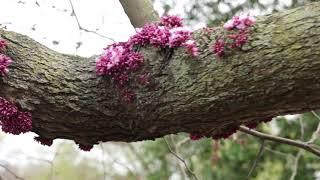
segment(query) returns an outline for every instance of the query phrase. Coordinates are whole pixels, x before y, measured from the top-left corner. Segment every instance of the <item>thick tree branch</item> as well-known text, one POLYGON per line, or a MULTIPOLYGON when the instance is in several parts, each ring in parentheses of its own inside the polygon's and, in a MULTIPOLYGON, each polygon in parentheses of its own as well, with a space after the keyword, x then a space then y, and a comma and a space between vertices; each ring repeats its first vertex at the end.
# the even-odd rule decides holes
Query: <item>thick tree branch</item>
POLYGON ((152 2, 149 0, 119 0, 125 12, 130 20, 130 21, 133 26, 133 27, 137 28, 141 27, 147 23, 156 21, 159 19, 159 15, 157 13, 153 8, 152 2))
POLYGON ((51 50, 25 36, 12 32, 1 30, 0 36, 9 42, 8 55, 14 60, 8 76, 0 79, 0 95, 15 102, 22 108, 31 112, 33 116, 33 131, 47 138, 61 138, 72 139, 81 144, 90 144, 102 141, 133 141, 151 139, 169 134, 180 132, 196 133, 210 136, 235 126, 252 122, 266 120, 278 115, 303 112, 320 108, 320 3, 314 3, 306 6, 260 18, 253 30, 250 42, 240 51, 234 52, 220 59, 216 59, 211 53, 210 41, 215 39, 214 33, 206 36, 205 31, 197 31, 194 36, 202 52, 199 59, 195 59, 184 53, 184 49, 177 49, 170 60, 164 66, 163 55, 159 51, 151 47, 142 49, 145 59, 144 67, 137 73, 149 72, 151 76, 151 85, 147 87, 142 87, 133 82, 130 88, 138 94, 134 103, 122 103, 109 78, 97 77, 95 73, 95 57, 85 58, 61 54, 51 50))

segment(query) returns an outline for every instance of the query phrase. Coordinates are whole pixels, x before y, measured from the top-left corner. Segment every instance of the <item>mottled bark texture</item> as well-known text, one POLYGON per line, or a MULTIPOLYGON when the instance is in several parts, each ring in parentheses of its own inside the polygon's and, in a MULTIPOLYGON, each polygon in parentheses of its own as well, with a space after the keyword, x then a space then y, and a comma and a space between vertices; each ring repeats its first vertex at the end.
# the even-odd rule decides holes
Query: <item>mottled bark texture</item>
POLYGON ((82 144, 91 144, 100 141, 123 141, 127 142, 151 139, 168 134, 182 132, 211 135, 244 123, 266 120, 276 116, 294 113, 298 113, 320 108, 320 3, 314 3, 306 6, 260 18, 252 30, 251 40, 240 51, 230 52, 228 56, 218 59, 211 53, 210 46, 211 40, 215 38, 214 33, 209 35, 202 31, 196 31, 195 36, 202 51, 198 59, 191 58, 181 49, 176 50, 170 59, 164 58, 164 54, 151 47, 141 49, 145 57, 145 64, 138 73, 150 72, 151 76, 151 85, 143 88, 133 81, 130 88, 136 92, 138 98, 132 103, 126 103, 122 102, 112 84, 108 78, 97 77, 95 73, 95 57, 85 58, 57 53, 47 48, 24 35, 1 30, 0 35, 10 43, 7 53, 14 61, 11 67, 8 77, 0 79, 0 95, 18 103, 21 108, 31 111, 33 115, 33 131, 47 138, 59 138, 72 139, 82 144))
POLYGON ((153 8, 153 6, 151 0, 119 0, 132 25, 136 28, 141 27, 147 23, 156 21, 159 19, 159 15, 157 13, 153 8))

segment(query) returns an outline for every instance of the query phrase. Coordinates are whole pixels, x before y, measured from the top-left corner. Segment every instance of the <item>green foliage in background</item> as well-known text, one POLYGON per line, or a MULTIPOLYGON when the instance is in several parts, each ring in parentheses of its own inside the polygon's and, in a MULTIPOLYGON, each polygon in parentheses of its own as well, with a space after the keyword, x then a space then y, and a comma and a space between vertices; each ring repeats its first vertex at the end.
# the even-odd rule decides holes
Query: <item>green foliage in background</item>
MULTIPOLYGON (((231 180, 246 179, 253 162, 257 155, 261 144, 260 140, 242 133, 238 133, 229 139, 214 141, 208 138, 197 141, 187 141, 179 147, 178 153, 187 163, 197 175, 199 179, 210 180, 231 180)), ((301 156, 298 161, 297 172, 295 179, 300 180, 307 180, 315 179, 315 175, 316 171, 320 171, 320 160, 314 155, 291 146, 266 141, 265 148, 256 168, 250 178, 256 180, 264 180, 268 179, 277 180, 284 180, 289 179, 292 175, 296 157, 300 150, 301 156)), ((268 124, 263 123, 259 125, 258 130, 270 134, 275 133, 279 136, 297 140, 308 141, 317 127, 320 120, 311 113, 306 113, 292 120, 288 120, 283 117, 279 117, 268 124)), ((150 166, 158 167, 150 171, 147 179, 153 180, 160 179, 167 179, 175 173, 179 173, 182 178, 183 173, 177 164, 182 162, 176 158, 168 151, 167 146, 161 138, 153 142, 145 142, 143 145, 143 152, 148 160, 150 166)), ((165 138, 174 140, 169 142, 172 148, 189 137, 185 134, 181 134, 172 137, 168 136, 165 138)), ((320 144, 319 139, 317 144, 320 144)))
MULTIPOLYGON (((188 2, 184 9, 185 16, 189 23, 192 24, 200 22, 204 22, 210 26, 219 24, 223 21, 227 21, 229 19, 234 15, 243 12, 245 13, 251 10, 259 11, 260 14, 273 13, 284 9, 288 9, 303 5, 306 3, 311 2, 320 1, 318 0, 200 0, 188 0, 188 2)), ((161 1, 163 8, 166 13, 170 14, 172 9, 177 5, 177 1, 156 0, 152 1, 161 1)))

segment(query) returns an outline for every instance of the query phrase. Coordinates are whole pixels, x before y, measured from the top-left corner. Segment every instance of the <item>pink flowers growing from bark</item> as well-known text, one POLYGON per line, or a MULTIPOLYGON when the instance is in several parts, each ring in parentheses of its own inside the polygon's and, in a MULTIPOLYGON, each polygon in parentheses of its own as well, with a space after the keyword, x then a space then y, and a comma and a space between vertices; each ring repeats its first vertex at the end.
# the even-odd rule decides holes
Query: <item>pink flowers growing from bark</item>
POLYGON ((1 39, 0 42, 0 75, 4 76, 5 75, 9 72, 8 66, 12 63, 12 62, 11 58, 7 56, 4 54, 3 53, 5 50, 7 46, 7 42, 5 40, 1 39))
POLYGON ((239 16, 235 16, 230 20, 225 23, 223 27, 229 32, 233 33, 231 34, 229 33, 226 37, 222 38, 223 37, 218 37, 212 47, 214 53, 217 57, 221 57, 225 55, 225 51, 228 49, 240 48, 241 47, 248 41, 249 37, 249 27, 251 27, 256 21, 254 17, 249 15, 250 14, 243 14, 239 16))
POLYGON ((218 39, 215 43, 213 47, 213 50, 215 54, 219 57, 223 56, 225 52, 225 43, 223 39, 218 39))
POLYGON ((23 112, 18 110, 17 106, 5 99, 1 97, 0 98, 0 124, 3 132, 14 134, 17 135, 19 134, 28 132, 32 130, 32 120, 31 113, 27 112, 23 112))
POLYGON ((235 16, 231 19, 226 22, 223 27, 228 30, 236 29, 241 30, 243 30, 253 25, 256 21, 256 19, 248 14, 242 14, 238 16, 235 16))
POLYGON ((182 19, 176 16, 163 16, 159 24, 147 24, 142 29, 138 29, 137 33, 130 38, 127 42, 115 43, 106 48, 104 54, 97 60, 96 65, 96 70, 98 75, 108 75, 116 80, 118 75, 123 73, 127 74, 132 71, 136 70, 143 62, 143 58, 142 54, 134 51, 134 46, 143 46, 150 45, 158 48, 162 48, 171 47, 169 48, 185 47, 189 53, 193 56, 198 56, 198 49, 194 40, 193 40, 191 31, 186 29, 182 27, 182 19))
POLYGON ((182 27, 183 25, 183 19, 178 16, 162 16, 160 20, 160 25, 170 28, 182 27))
POLYGON ((39 136, 35 137, 34 136, 34 140, 45 146, 51 146, 53 143, 53 139, 43 137, 39 136))
MULTIPOLYGON (((115 43, 111 45, 106 48, 104 54, 97 59, 96 64, 96 71, 98 75, 104 75, 108 76, 112 78, 116 86, 122 88, 125 84, 129 82, 129 74, 137 70, 141 67, 144 61, 143 55, 135 50, 138 49, 136 48, 145 46, 150 45, 156 48, 166 49, 167 48, 172 48, 184 47, 189 54, 194 57, 198 55, 198 49, 195 41, 192 37, 192 32, 189 30, 183 27, 182 19, 177 16, 165 16, 161 18, 160 23, 154 23, 146 24, 142 29, 137 29, 137 33, 130 37, 130 38, 127 42, 115 43)), ((119 91, 124 92, 129 91, 125 89, 122 89, 119 91)), ((131 93, 129 98, 124 99, 132 99, 131 93)), ((129 93, 123 93, 127 95, 129 93)))

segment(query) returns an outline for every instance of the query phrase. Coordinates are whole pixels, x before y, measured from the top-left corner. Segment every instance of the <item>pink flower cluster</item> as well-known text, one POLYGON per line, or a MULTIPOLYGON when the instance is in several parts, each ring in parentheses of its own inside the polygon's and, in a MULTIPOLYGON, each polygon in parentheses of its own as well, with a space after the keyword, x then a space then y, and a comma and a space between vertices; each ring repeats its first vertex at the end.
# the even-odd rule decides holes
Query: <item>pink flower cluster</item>
POLYGON ((221 57, 226 54, 225 53, 227 49, 241 48, 248 40, 249 38, 249 27, 250 27, 256 22, 255 18, 247 14, 247 15, 234 16, 233 18, 225 23, 223 27, 227 30, 233 34, 228 33, 228 34, 224 39, 220 37, 217 39, 212 48, 214 53, 217 57, 221 57))
POLYGON ((189 136, 191 140, 196 141, 197 140, 201 140, 199 139, 203 138, 203 136, 194 134, 190 134, 190 136, 189 136))
POLYGON ((256 19, 248 14, 242 14, 239 16, 235 16, 231 19, 225 23, 223 27, 228 30, 236 29, 241 30, 247 29, 247 27, 249 27, 253 25, 256 21, 256 19))
POLYGON ((223 56, 225 52, 225 43, 223 39, 218 39, 215 43, 213 47, 213 52, 219 57, 223 56))
MULTIPOLYGON (((137 29, 137 33, 130 37, 128 41, 126 42, 115 43, 105 48, 103 55, 98 58, 96 62, 96 73, 99 75, 105 75, 111 77, 113 81, 117 87, 122 88, 120 91, 123 92, 130 92, 127 90, 123 90, 124 86, 129 82, 129 74, 137 70, 142 65, 144 60, 142 54, 136 51, 137 47, 145 46, 150 45, 157 48, 170 48, 185 47, 188 53, 189 53, 193 56, 198 56, 198 49, 196 45, 195 41, 192 37, 191 31, 187 29, 182 27, 182 19, 177 16, 164 16, 159 23, 155 23, 147 24, 141 29, 137 29)), ((125 96, 129 96, 125 99, 132 99, 131 93, 124 93, 125 96)))
POLYGON ((39 136, 38 137, 34 137, 34 140, 38 142, 43 145, 47 146, 51 146, 53 143, 53 139, 43 137, 39 136))
POLYGON ((93 147, 93 145, 88 145, 78 144, 79 149, 81 149, 83 151, 91 151, 91 150, 93 147))
POLYGON ((111 45, 107 48, 106 49, 105 53, 100 57, 96 63, 96 71, 98 75, 107 75, 111 77, 117 84, 118 85, 123 85, 129 80, 128 76, 129 72, 136 70, 143 62, 143 56, 139 53, 133 51, 131 46, 127 43, 116 43, 111 45))
POLYGON ((17 107, 12 103, 1 97, 0 98, 0 124, 3 132, 14 134, 17 135, 19 134, 28 132, 32 130, 32 120, 31 113, 27 112, 23 112, 19 111, 17 107))
MULTIPOLYGON (((217 140, 222 138, 225 139, 229 137, 233 134, 236 133, 239 127, 237 126, 232 126, 220 133, 212 135, 211 137, 213 140, 217 140)), ((199 140, 204 137, 206 137, 206 136, 195 134, 190 134, 190 139, 194 141, 199 140)))
POLYGON ((3 53, 7 46, 7 42, 5 40, 1 39, 0 42, 0 75, 4 76, 5 75, 9 72, 8 67, 11 63, 12 62, 11 58, 7 56, 4 54, 3 53))
POLYGON ((160 25, 171 28, 180 27, 184 26, 183 25, 183 19, 178 16, 170 16, 166 15, 168 16, 162 16, 160 20, 160 25))

